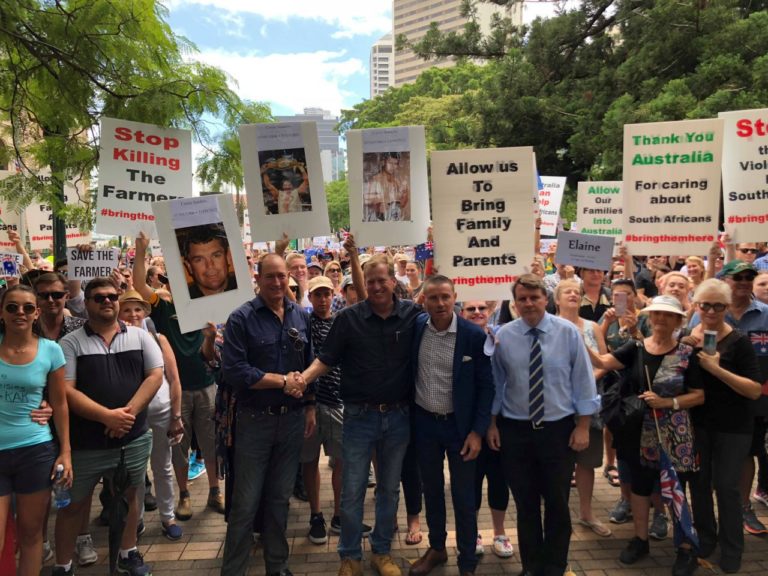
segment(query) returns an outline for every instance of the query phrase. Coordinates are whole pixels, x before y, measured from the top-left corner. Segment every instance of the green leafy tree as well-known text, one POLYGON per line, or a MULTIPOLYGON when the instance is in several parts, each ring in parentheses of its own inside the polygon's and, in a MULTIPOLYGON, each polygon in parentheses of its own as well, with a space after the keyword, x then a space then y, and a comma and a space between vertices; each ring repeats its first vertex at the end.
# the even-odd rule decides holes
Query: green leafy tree
MULTIPOLYGON (((166 21, 167 10, 155 0, 112 1, 106 0, 0 0, 0 112, 5 126, 0 151, 2 163, 13 159, 25 168, 25 173, 5 180, 0 186, 0 195, 13 202, 24 203, 33 199, 51 203, 55 213, 86 227, 90 225, 92 210, 73 211, 63 205, 63 182, 89 179, 98 162, 98 121, 104 116, 192 129, 198 140, 204 142, 210 137, 205 117, 216 116, 239 106, 239 100, 227 85, 228 77, 218 69, 190 60, 196 49, 189 41, 173 33, 166 21), (52 184, 40 184, 33 175, 47 166, 52 170, 52 184)), ((54 225, 58 258, 63 256, 64 240, 62 223, 58 218, 54 225)))
POLYGON ((335 232, 342 228, 348 228, 350 224, 349 205, 349 189, 347 180, 343 179, 326 183, 325 188, 330 226, 332 231, 335 232))

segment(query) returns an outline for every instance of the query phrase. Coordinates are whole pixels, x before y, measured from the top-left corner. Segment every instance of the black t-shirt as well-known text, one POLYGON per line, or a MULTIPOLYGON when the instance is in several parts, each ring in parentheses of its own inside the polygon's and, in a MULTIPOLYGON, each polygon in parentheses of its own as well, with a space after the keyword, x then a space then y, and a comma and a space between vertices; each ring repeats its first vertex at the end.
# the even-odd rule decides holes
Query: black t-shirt
MULTIPOLYGON (((664 357, 677 352, 680 345, 676 345, 664 354, 652 354, 642 345, 642 357, 643 361, 642 380, 638 382, 638 371, 635 365, 637 359, 636 344, 630 340, 612 353, 617 360, 622 363, 635 380, 634 387, 640 393, 649 390, 645 373, 645 367, 649 368, 647 377, 652 383, 664 357)), ((684 373, 684 390, 702 388, 701 377, 702 372, 695 351, 688 356, 688 366, 684 373)))
MULTIPOLYGON (((692 410, 693 421, 695 426, 705 426, 713 431, 729 433, 752 434, 754 418, 749 417, 754 401, 738 393, 706 370, 701 370, 702 383, 706 396, 706 402, 692 410)), ((748 336, 735 329, 717 344, 717 349, 720 355, 720 366, 728 371, 756 382, 760 382, 760 371, 755 352, 748 336)), ((702 349, 696 348, 696 354, 702 349)))
POLYGON ((652 298, 658 295, 658 289, 653 280, 653 273, 647 269, 644 269, 635 276, 635 282, 637 290, 642 289, 644 294, 647 298, 652 298))

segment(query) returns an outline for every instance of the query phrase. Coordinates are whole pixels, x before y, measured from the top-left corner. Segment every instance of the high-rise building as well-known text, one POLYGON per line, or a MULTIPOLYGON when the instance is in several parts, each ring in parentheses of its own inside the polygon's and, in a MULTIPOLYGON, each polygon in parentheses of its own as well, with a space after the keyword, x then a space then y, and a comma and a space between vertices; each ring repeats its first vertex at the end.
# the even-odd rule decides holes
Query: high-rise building
POLYGON ((374 43, 371 49, 370 56, 370 97, 373 98, 384 92, 390 87, 394 85, 394 46, 392 34, 387 34, 374 43))
MULTIPOLYGON (((461 13, 462 0, 393 0, 393 29, 394 39, 403 33, 410 42, 417 42, 426 34, 432 22, 437 23, 442 33, 462 32, 467 20, 461 13)), ((444 67, 453 66, 454 60, 450 58, 424 60, 408 49, 395 52, 394 86, 398 87, 416 80, 420 73, 427 69, 435 66, 444 67)), ((514 24, 521 25, 523 5, 521 1, 505 6, 499 6, 492 3, 480 3, 476 4, 478 20, 484 33, 490 29, 491 16, 495 13, 511 19, 514 24)))
POLYGON ((283 122, 310 121, 316 122, 318 133, 323 173, 325 182, 338 180, 340 176, 345 170, 346 158, 344 149, 340 149, 339 134, 336 128, 339 122, 339 118, 332 115, 330 111, 317 108, 305 108, 304 113, 291 116, 275 116, 276 120, 283 122))

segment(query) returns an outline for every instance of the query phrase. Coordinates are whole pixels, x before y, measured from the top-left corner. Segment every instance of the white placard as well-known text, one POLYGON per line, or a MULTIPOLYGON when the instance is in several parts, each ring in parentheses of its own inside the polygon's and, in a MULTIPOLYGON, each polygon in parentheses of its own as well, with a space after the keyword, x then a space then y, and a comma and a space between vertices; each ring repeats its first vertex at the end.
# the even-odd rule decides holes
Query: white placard
POLYGON ((724 225, 733 242, 762 242, 768 238, 766 227, 768 220, 768 108, 754 110, 722 112, 718 115, 724 122, 723 160, 722 165, 723 191, 724 225))
MULTIPOLYGON (((218 222, 179 227, 174 227, 174 214, 187 213, 182 222, 199 221, 194 217, 190 217, 188 201, 181 209, 173 206, 185 203, 184 199, 153 203, 152 208, 157 224, 157 229, 181 330, 184 333, 203 328, 207 322, 223 323, 234 309, 254 296, 251 281, 251 277, 240 237, 240 232, 232 196, 228 195, 207 196, 216 202, 216 210, 222 219, 218 222)), ((200 204, 201 209, 206 214, 211 215, 210 205, 200 204)))
POLYGON ((152 257, 163 257, 162 250, 159 240, 153 239, 150 242, 150 248, 152 257))
POLYGON ((118 267, 119 261, 119 251, 113 248, 105 249, 97 249, 80 251, 76 248, 67 248, 68 279, 75 281, 88 281, 94 278, 101 277, 107 277, 111 274, 112 270, 118 267))
POLYGON ((429 203, 425 135, 423 126, 362 130, 347 131, 350 226, 358 247, 397 244, 419 244, 426 241, 429 222, 429 203))
POLYGON ((248 245, 252 244, 252 240, 250 222, 248 209, 246 208, 243 213, 243 218, 242 237, 243 243, 248 245))
POLYGON ((197 197, 182 199, 170 203, 172 223, 174 229, 200 226, 220 222, 221 218, 218 209, 218 202, 215 196, 205 196, 201 197, 197 197))
POLYGON ((541 228, 540 232, 542 236, 553 236, 557 235, 558 229, 560 209, 566 183, 566 177, 540 176, 541 186, 538 191, 538 203, 541 220, 541 228))
POLYGON ((14 252, 12 253, 1 252, 0 255, 0 261, 2 264, 2 268, 0 271, 0 277, 7 278, 16 278, 21 276, 21 269, 23 262, 23 255, 14 252))
MULTIPOLYGON (((21 214, 15 211, 9 211, 4 200, 0 200, 0 233, 0 249, 15 249, 15 243, 10 241, 7 235, 8 230, 20 234, 21 222, 21 214)), ((15 174, 11 171, 0 170, 0 181, 15 174)))
POLYGON ((611 270, 615 239, 610 236, 602 236, 563 231, 558 234, 557 243, 557 249, 554 261, 560 264, 597 270, 611 270))
POLYGON ((192 179, 194 170, 192 163, 191 131, 166 128, 148 124, 102 117, 100 136, 100 153, 96 215, 96 231, 107 234, 136 236, 141 230, 151 237, 157 237, 154 228, 154 218, 151 206, 152 202, 192 196, 192 179))
POLYGON ((286 122, 273 124, 240 125, 240 136, 245 185, 247 193, 251 238, 258 241, 268 241, 281 238, 284 233, 290 238, 297 238, 328 234, 330 229, 316 122, 286 122))
POLYGON ((533 260, 535 215, 531 209, 531 199, 536 190, 531 147, 480 150, 434 151, 431 156, 431 169, 435 262, 441 273, 449 277, 454 281, 459 300, 473 300, 478 299, 499 300, 510 298, 510 288, 518 275, 523 273, 533 260))
MULTIPOLYGON (((54 240, 53 233, 53 226, 54 212, 50 204, 36 202, 29 205, 24 211, 30 243, 30 249, 35 250, 41 250, 52 249, 54 240)), ((76 185, 71 182, 65 182, 64 189, 65 203, 72 206, 86 206, 88 201, 88 194, 81 180, 76 185)), ((76 246, 82 244, 89 244, 91 240, 90 232, 82 231, 76 226, 66 226, 66 246, 76 246)), ((46 168, 39 171, 36 177, 43 183, 48 184, 51 180, 50 170, 46 168)))
POLYGON ((659 255, 706 254, 717 237, 723 129, 723 119, 707 119, 625 125, 623 158, 624 222, 624 243, 633 255, 659 255))
POLYGON ((579 182, 577 189, 577 218, 576 225, 571 227, 572 232, 578 231, 587 234, 601 235, 614 237, 618 241, 623 240, 623 197, 621 181, 590 181, 588 182, 579 182))

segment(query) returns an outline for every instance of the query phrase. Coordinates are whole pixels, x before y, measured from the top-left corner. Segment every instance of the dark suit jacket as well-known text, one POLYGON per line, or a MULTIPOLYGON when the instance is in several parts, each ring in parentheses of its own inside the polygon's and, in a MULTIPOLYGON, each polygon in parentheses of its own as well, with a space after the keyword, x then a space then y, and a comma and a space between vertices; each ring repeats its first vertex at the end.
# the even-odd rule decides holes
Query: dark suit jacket
MULTIPOLYGON (((472 430, 484 437, 490 422, 490 413, 495 391, 492 376, 490 359, 483 351, 486 335, 480 327, 458 316, 458 320, 453 367, 453 399, 454 413, 460 437, 465 438, 472 430)), ((418 371, 419 351, 426 324, 429 317, 427 313, 423 313, 416 319, 414 345, 414 382, 418 371)))

